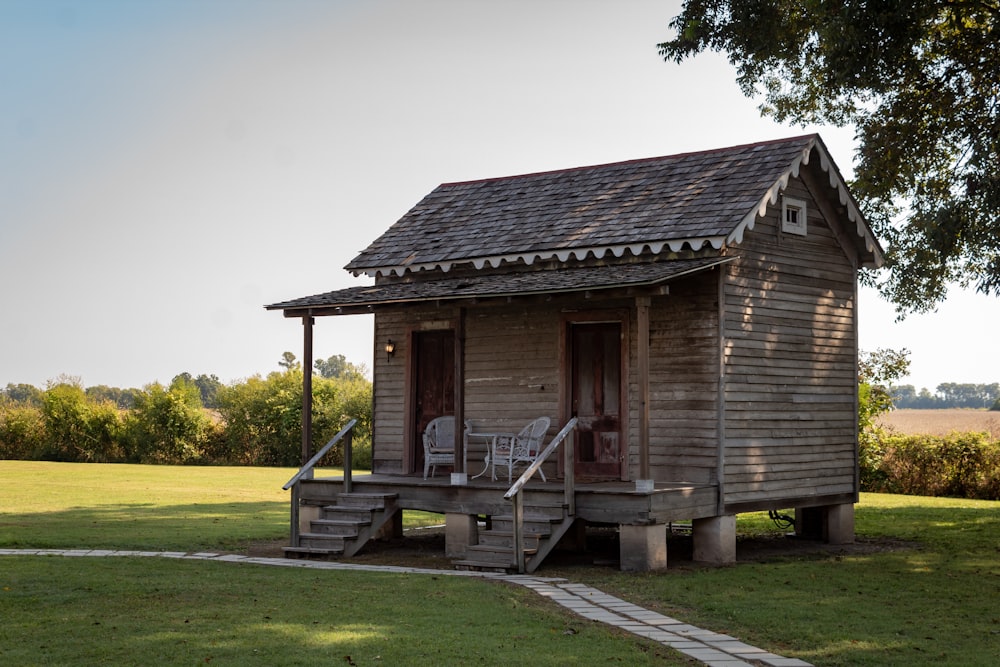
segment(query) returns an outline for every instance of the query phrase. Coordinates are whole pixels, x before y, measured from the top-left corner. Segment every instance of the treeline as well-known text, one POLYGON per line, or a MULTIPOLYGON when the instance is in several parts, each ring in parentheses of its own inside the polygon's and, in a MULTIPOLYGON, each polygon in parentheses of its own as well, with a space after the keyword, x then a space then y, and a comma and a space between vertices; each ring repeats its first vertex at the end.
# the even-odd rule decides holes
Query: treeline
POLYGON ((923 388, 918 392, 913 385, 890 386, 889 390, 895 408, 923 409, 970 408, 1000 410, 1000 383, 984 384, 960 383, 942 383, 937 386, 935 393, 931 393, 927 388, 923 388))
MULTIPOLYGON (((0 389, 0 458, 81 462, 294 466, 301 464, 302 369, 293 354, 286 352, 279 364, 283 370, 225 385, 214 376, 179 374, 166 386, 154 382, 141 389, 120 389, 101 386, 84 388, 78 379, 63 377, 49 383, 45 389, 19 384, 0 389)), ((337 356, 317 361, 313 381, 313 434, 317 449, 352 419, 359 420, 354 432, 355 466, 371 466, 372 386, 363 369, 337 356)), ((340 465, 342 452, 337 448, 323 464, 340 465)))

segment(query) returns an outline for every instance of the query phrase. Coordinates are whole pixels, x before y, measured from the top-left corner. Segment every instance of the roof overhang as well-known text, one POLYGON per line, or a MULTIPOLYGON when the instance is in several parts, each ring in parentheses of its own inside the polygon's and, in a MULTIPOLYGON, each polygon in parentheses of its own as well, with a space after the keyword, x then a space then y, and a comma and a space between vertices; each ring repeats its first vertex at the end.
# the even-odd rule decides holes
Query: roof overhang
POLYGON ((845 182, 822 142, 818 137, 814 137, 760 199, 756 207, 748 212, 726 240, 726 244, 740 243, 746 230, 752 230, 757 218, 765 216, 769 205, 775 205, 780 195, 787 188, 791 178, 798 177, 801 166, 809 164, 814 152, 819 161, 820 169, 829 176, 829 186, 835 190, 840 203, 844 208, 849 221, 855 226, 855 232, 869 254, 861 264, 867 268, 880 268, 884 263, 884 252, 866 220, 849 191, 845 182))
POLYGON ((383 283, 374 285, 353 287, 268 305, 266 310, 283 310, 285 317, 299 317, 369 313, 379 308, 424 302, 478 300, 649 287, 658 285, 685 275, 702 271, 735 260, 734 256, 716 256, 656 262, 580 267, 469 275, 383 283))

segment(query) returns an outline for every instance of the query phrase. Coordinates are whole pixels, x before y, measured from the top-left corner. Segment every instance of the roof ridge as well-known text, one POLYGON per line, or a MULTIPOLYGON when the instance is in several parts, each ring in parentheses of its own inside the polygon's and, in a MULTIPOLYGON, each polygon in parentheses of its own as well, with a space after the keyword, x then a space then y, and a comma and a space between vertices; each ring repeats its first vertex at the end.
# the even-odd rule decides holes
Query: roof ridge
POLYGON ((818 133, 809 133, 801 135, 768 140, 704 150, 692 151, 660 156, 655 156, 573 167, 569 167, 496 177, 490 177, 441 183, 438 188, 468 185, 480 183, 499 182, 546 175, 577 172, 619 166, 640 164, 686 157, 746 149, 753 147, 763 146, 809 139, 819 138, 818 133))

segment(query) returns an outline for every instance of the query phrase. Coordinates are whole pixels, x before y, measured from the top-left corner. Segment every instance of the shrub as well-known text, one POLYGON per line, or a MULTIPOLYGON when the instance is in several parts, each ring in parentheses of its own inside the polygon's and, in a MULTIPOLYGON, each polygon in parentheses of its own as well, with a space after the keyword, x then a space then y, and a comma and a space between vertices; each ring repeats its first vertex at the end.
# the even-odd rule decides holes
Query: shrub
POLYGON ((134 462, 183 464, 198 461, 202 455, 202 447, 210 431, 210 420, 202 408, 199 390, 195 385, 181 378, 176 378, 170 387, 166 388, 157 383, 150 384, 141 392, 135 395, 135 405, 126 418, 126 445, 129 460, 134 462))
POLYGON ((925 435, 895 435, 884 432, 861 449, 861 473, 862 489, 867 491, 917 495, 958 497, 974 499, 1000 500, 1000 442, 991 440, 989 434, 972 432, 964 433, 954 432, 945 437, 925 435))
MULTIPOLYGON (((221 389, 218 394, 219 412, 224 423, 225 437, 215 455, 234 463, 258 465, 299 466, 301 462, 302 370, 292 366, 284 371, 271 373, 265 379, 255 375, 244 382, 221 389)), ((354 434, 355 467, 370 467, 372 406, 371 383, 363 378, 331 378, 313 377, 313 440, 316 451, 323 446, 353 418, 359 419, 354 434)), ((343 448, 338 446, 322 461, 324 465, 343 465, 343 448)))
POLYGON ((39 454, 41 459, 74 462, 113 462, 122 460, 123 452, 119 443, 122 430, 122 422, 118 410, 114 405, 105 402, 95 403, 88 400, 83 389, 77 384, 64 382, 50 387, 44 392, 41 411, 44 423, 44 437, 39 454))
POLYGON ((45 439, 45 425, 41 410, 37 407, 26 405, 14 404, 6 405, 0 404, 0 459, 17 459, 26 460, 34 458, 41 450, 45 439))

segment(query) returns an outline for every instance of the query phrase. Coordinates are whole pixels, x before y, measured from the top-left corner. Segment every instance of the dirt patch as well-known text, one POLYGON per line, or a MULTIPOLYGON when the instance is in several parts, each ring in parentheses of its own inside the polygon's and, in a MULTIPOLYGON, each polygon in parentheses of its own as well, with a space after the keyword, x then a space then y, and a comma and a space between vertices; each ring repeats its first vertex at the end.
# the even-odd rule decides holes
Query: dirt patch
MULTIPOLYGON (((737 537, 737 563, 764 562, 787 559, 842 557, 921 548, 918 543, 888 538, 873 538, 859 537, 853 544, 837 545, 777 533, 768 535, 737 537)), ((409 531, 401 538, 372 542, 348 562, 436 569, 453 569, 452 561, 445 556, 444 529, 409 531)), ((614 529, 588 529, 585 548, 557 548, 546 560, 538 574, 552 576, 570 576, 573 568, 605 568, 617 570, 619 566, 619 551, 617 533, 614 529)), ((678 533, 668 537, 668 569, 689 569, 703 566, 692 561, 692 539, 690 534, 678 533)), ((246 555, 258 557, 284 557, 282 549, 288 542, 280 541, 252 543, 246 551, 246 555)))

